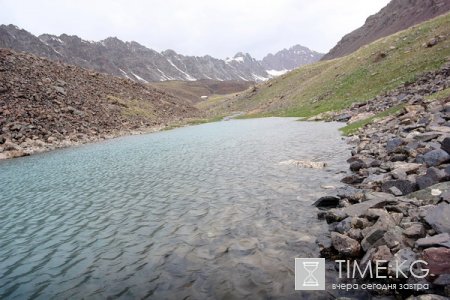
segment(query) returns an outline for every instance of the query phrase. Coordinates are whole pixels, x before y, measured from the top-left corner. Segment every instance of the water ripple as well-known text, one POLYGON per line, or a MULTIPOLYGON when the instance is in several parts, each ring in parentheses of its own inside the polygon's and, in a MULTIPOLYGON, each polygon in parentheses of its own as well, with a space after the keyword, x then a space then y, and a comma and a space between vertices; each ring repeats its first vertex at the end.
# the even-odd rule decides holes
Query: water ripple
MULTIPOLYGON (((320 184, 339 183, 336 173, 345 163, 342 159, 347 153, 346 145, 339 139, 336 124, 297 122, 291 119, 270 118, 257 120, 240 120, 201 125, 148 135, 130 137, 8 161, 0 163, 0 299, 117 299, 200 299, 213 298, 236 299, 298 298, 303 295, 293 290, 294 256, 317 256, 315 237, 327 227, 316 219, 312 201, 321 193, 320 184), (289 159, 328 161, 330 167, 324 170, 301 169, 291 166, 279 166, 278 162, 289 159)), ((324 297, 318 293, 312 297, 324 297)))

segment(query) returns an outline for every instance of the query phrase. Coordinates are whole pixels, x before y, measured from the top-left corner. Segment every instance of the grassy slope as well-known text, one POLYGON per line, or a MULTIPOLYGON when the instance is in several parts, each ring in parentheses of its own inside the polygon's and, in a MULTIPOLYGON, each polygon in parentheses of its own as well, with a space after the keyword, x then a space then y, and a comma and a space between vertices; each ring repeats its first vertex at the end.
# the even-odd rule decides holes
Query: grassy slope
POLYGON ((351 103, 365 101, 385 91, 390 90, 406 82, 413 80, 417 74, 438 68, 450 57, 450 13, 373 42, 346 57, 320 62, 300 68, 280 77, 260 85, 256 91, 247 91, 239 98, 223 98, 222 102, 212 104, 210 110, 216 113, 227 111, 245 111, 251 116, 266 116, 271 115, 308 117, 325 111, 336 110, 348 107, 351 103), (443 40, 433 47, 427 48, 422 45, 435 36, 441 36, 443 40), (385 53, 386 57, 376 60, 380 53, 385 53))

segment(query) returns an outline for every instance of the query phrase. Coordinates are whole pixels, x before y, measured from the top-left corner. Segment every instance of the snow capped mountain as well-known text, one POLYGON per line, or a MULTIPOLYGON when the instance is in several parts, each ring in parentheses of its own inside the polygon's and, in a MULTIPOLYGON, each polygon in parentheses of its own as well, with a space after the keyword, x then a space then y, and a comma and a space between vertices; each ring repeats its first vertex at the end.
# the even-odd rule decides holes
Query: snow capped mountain
POLYGON ((302 46, 294 46, 288 50, 284 49, 274 55, 270 54, 261 61, 256 60, 247 53, 237 53, 234 57, 223 60, 208 56, 186 56, 179 54, 172 50, 166 50, 161 53, 146 47, 136 42, 125 42, 115 37, 110 37, 98 42, 84 40, 77 36, 72 36, 65 34, 59 36, 44 34, 37 37, 28 32, 13 25, 0 25, 0 47, 9 48, 16 50, 28 52, 54 60, 83 67, 101 72, 123 77, 142 82, 150 82, 172 80, 194 81, 202 79, 223 80, 263 81, 289 70, 291 70, 304 64, 317 61, 321 55, 302 46))

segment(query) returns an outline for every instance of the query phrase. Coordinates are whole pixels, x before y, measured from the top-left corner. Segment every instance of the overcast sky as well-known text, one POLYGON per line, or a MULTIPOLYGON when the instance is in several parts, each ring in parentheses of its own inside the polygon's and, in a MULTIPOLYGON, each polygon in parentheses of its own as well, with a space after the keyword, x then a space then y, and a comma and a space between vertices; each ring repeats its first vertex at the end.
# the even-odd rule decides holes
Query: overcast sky
POLYGON ((268 53, 272 53, 299 43, 319 52, 326 52, 336 44, 343 35, 362 25, 367 17, 375 13, 388 3, 388 0, 231 0, 152 0, 148 1, 126 0, 0 0, 0 24, 15 24, 37 35, 47 33, 58 35, 64 33, 77 35, 84 39, 98 41, 112 35, 126 41, 133 40, 158 51, 170 49, 185 55, 202 55, 209 54, 218 58, 232 57, 238 51, 247 52, 260 59, 268 53))

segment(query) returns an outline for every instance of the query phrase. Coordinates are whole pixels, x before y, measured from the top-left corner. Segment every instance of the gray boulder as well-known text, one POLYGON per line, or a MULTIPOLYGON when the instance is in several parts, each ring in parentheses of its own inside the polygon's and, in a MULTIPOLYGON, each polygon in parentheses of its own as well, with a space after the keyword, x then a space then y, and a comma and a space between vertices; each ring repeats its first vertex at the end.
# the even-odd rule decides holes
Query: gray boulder
POLYGON ((450 155, 445 151, 441 149, 436 149, 428 152, 422 155, 417 156, 416 161, 420 163, 424 163, 428 166, 437 166, 450 160, 450 155))
POLYGON ((438 233, 450 233, 450 204, 446 203, 441 203, 430 208, 426 212, 425 219, 428 224, 438 233))
POLYGON ((345 235, 336 232, 332 232, 331 235, 332 244, 335 249, 342 255, 351 257, 355 257, 359 256, 360 252, 360 245, 358 241, 351 238, 345 235))

